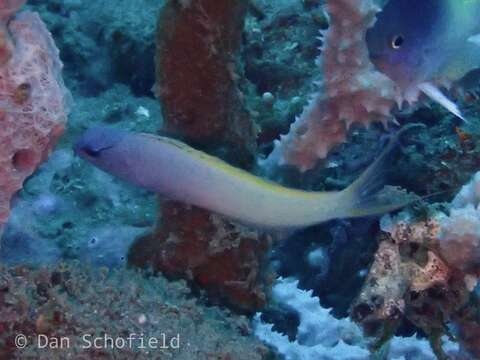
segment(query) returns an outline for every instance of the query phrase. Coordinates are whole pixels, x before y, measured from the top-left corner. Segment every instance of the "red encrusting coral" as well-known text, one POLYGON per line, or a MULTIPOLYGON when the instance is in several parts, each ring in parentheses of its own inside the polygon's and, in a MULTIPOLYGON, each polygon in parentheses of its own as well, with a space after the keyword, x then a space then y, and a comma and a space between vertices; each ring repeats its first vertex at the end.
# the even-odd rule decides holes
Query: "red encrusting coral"
POLYGON ((142 239, 133 246, 130 252, 129 262, 135 265, 144 266, 150 266, 157 271, 161 271, 171 277, 182 277, 207 290, 213 302, 223 301, 242 311, 250 311, 261 308, 266 302, 266 286, 269 282, 264 273, 264 257, 270 246, 269 238, 245 227, 238 225, 202 209, 181 205, 173 201, 169 201, 162 204, 162 216, 157 232, 142 239))
MULTIPOLYGON (((156 74, 157 78, 156 93, 161 102, 165 119, 164 130, 186 138, 200 148, 209 149, 227 149, 223 154, 227 158, 236 159, 238 165, 248 168, 253 165, 256 135, 255 126, 243 104, 239 85, 240 79, 236 58, 238 54, 245 15, 248 3, 241 0, 200 0, 191 2, 168 2, 160 14, 157 38, 156 74)), ((245 312, 254 312, 264 305, 268 283, 265 278, 264 260, 269 248, 268 237, 212 214, 207 211, 173 201, 160 201, 160 221, 154 233, 137 241, 130 251, 129 262, 138 266, 151 267, 170 276, 185 278, 207 291, 214 302, 219 300, 245 312)))
POLYGON ((11 197, 22 187, 24 180, 34 172, 38 165, 46 159, 63 131, 68 112, 69 94, 63 83, 61 76, 62 65, 58 51, 49 32, 37 14, 28 12, 23 12, 13 16, 14 12, 22 5, 24 1, 1 1, 0 6, 1 59, 6 61, 0 64, 0 233, 2 225, 8 220, 11 197))

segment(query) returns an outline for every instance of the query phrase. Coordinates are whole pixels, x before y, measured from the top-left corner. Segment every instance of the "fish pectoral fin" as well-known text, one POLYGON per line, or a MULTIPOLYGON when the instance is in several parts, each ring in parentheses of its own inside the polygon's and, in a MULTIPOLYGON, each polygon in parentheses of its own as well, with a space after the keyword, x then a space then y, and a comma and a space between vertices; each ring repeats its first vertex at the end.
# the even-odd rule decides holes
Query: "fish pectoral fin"
POLYGON ((477 45, 480 45, 480 34, 476 34, 476 35, 471 36, 466 40, 469 42, 473 43, 477 45))
POLYGON ((464 121, 467 122, 467 121, 462 114, 459 108, 453 101, 449 99, 442 93, 440 89, 433 84, 428 82, 418 84, 418 88, 427 96, 432 100, 436 102, 454 115, 458 117, 464 121))

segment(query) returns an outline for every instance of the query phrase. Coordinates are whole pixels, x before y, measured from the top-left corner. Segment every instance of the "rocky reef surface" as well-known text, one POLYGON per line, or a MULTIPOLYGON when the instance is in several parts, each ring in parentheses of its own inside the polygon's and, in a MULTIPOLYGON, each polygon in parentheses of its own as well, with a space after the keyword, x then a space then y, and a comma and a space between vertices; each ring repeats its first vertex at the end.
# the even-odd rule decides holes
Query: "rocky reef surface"
POLYGON ((34 271, 24 267, 0 268, 0 358, 5 359, 23 359, 28 358, 41 359, 64 358, 87 359, 142 359, 163 358, 186 359, 262 359, 269 353, 268 349, 253 337, 247 318, 237 316, 219 308, 202 306, 189 295, 190 291, 184 282, 170 282, 161 277, 153 277, 143 273, 121 269, 113 271, 106 269, 90 268, 78 263, 63 264, 34 271), (25 349, 17 342, 19 333, 25 336, 25 349))

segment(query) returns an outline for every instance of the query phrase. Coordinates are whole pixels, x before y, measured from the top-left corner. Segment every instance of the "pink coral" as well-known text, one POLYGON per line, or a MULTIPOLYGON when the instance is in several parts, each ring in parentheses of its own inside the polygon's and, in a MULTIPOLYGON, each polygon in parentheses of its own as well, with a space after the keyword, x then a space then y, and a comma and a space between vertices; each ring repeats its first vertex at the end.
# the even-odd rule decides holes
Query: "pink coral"
POLYGON ((27 0, 0 0, 0 65, 5 65, 11 57, 14 50, 14 46, 12 40, 9 35, 7 28, 7 24, 9 19, 17 12, 26 1, 27 0))
POLYGON ((0 21, 5 22, 7 22, 11 17, 13 15, 25 4, 26 0, 0 0, 0 21))
POLYGON ((319 91, 314 97, 298 119, 292 124, 289 133, 276 142, 274 150, 265 163, 266 166, 287 164, 297 166, 302 172, 311 169, 318 159, 323 159, 334 146, 345 141, 350 125, 357 124, 367 126, 371 123, 377 121, 387 125, 389 121, 395 121, 390 112, 401 97, 397 85, 385 75, 376 70, 370 61, 365 36, 367 30, 374 24, 376 15, 381 9, 371 0, 327 0, 327 9, 330 16, 330 27, 324 34, 324 48, 319 62, 324 78, 319 91))
POLYGON ((438 236, 439 242, 439 250, 442 256, 447 260, 449 264, 465 272, 471 273, 475 273, 477 278, 480 273, 480 172, 477 172, 471 181, 462 187, 461 191, 456 195, 452 202, 449 216, 441 216, 441 230, 438 236))
POLYGON ((68 111, 69 93, 64 86, 61 76, 62 65, 59 58, 59 53, 50 34, 37 14, 27 12, 19 13, 6 24, 6 17, 21 6, 23 1, 0 1, 0 20, 5 30, 3 39, 12 39, 11 53, 6 63, 0 66, 0 230, 8 218, 11 198, 22 186, 24 180, 33 173, 40 163, 46 159, 49 153, 63 131, 68 111))

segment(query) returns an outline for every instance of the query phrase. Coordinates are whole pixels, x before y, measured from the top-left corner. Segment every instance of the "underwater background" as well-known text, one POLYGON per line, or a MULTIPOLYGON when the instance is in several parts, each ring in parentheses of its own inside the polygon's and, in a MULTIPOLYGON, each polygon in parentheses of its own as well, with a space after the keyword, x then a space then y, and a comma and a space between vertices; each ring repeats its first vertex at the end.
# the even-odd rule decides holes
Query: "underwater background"
MULTIPOLYGON (((480 151, 480 131, 477 66, 478 29, 473 15, 480 5, 476 1, 430 0, 101 0, 0 0, 0 252, 0 359, 480 359, 480 332, 477 282, 480 271, 480 151), (119 179, 75 154, 74 147, 89 128, 99 126, 171 137, 257 176, 291 188, 315 192, 344 190, 365 172, 404 125, 408 125, 366 193, 375 192, 386 183, 417 195, 414 202, 372 197, 351 200, 355 211, 346 218, 312 222, 311 226, 271 228, 251 225, 156 193, 119 179)), ((186 175, 194 186, 197 174, 186 175)))

